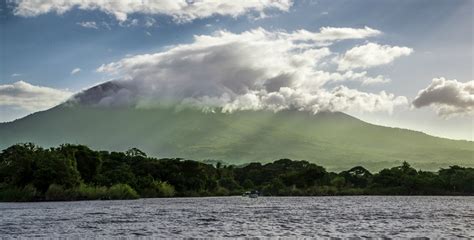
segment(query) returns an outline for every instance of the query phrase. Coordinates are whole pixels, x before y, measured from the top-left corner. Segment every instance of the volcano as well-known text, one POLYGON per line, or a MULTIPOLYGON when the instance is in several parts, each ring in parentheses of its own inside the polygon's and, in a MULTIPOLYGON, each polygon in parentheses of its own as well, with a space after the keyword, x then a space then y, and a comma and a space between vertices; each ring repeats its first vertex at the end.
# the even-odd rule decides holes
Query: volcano
POLYGON ((406 161, 418 168, 432 170, 453 165, 474 166, 474 142, 445 139, 410 130, 373 125, 341 112, 320 112, 316 114, 294 110, 285 110, 277 112, 263 110, 257 111, 236 111, 232 113, 224 113, 220 111, 206 112, 199 109, 165 105, 149 108, 139 108, 125 104, 100 104, 109 96, 120 93, 123 89, 122 85, 112 82, 108 82, 79 93, 67 102, 45 111, 37 112, 18 120, 0 124, 0 149, 21 142, 31 142, 46 147, 67 143, 87 145, 92 148, 113 151, 122 151, 135 147, 141 149, 149 155, 159 157, 178 157, 197 160, 220 160, 229 164, 244 164, 250 162, 267 162, 283 158, 305 160, 322 165, 331 170, 340 170, 359 165, 375 170, 396 165, 406 161))

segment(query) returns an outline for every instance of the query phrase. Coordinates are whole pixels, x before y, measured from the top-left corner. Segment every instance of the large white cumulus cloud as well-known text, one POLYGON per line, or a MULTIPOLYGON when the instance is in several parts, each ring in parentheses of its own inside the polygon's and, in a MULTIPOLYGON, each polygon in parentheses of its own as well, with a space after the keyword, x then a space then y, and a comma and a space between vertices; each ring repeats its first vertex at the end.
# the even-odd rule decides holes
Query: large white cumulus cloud
POLYGON ((474 115, 474 80, 463 83, 456 80, 448 80, 444 78, 434 78, 431 84, 426 88, 421 90, 413 101, 413 105, 418 108, 429 106, 433 106, 437 111, 440 116, 449 117, 456 115, 474 115))
POLYGON ((292 5, 292 0, 246 0, 228 1, 206 0, 12 0, 17 4, 14 11, 15 15, 26 16, 35 16, 52 12, 62 14, 74 8, 85 10, 98 10, 114 16, 118 21, 125 21, 128 15, 133 13, 154 14, 160 14, 172 16, 176 21, 190 21, 196 19, 209 17, 213 15, 224 15, 236 17, 250 11, 263 13, 267 9, 275 9, 283 11, 287 11, 292 5))
POLYGON ((25 110, 30 112, 44 110, 52 107, 64 101, 70 97, 72 93, 66 90, 61 90, 47 87, 37 86, 28 83, 23 81, 18 81, 11 84, 0 85, 0 106, 5 106, 17 108, 25 110))
POLYGON ((128 103, 140 107, 148 107, 168 101, 178 101, 184 104, 197 106, 207 110, 221 109, 225 111, 265 109, 269 110, 296 109, 315 112, 322 111, 341 111, 350 109, 364 111, 392 111, 394 107, 406 104, 408 99, 383 92, 377 93, 367 93, 345 87, 337 84, 342 81, 377 82, 384 81, 382 76, 370 77, 367 72, 330 72, 320 67, 333 63, 330 59, 334 54, 328 47, 333 42, 346 39, 357 39, 369 37, 379 34, 379 31, 367 27, 362 29, 336 28, 322 28, 319 32, 297 31, 288 33, 282 31, 270 32, 260 28, 238 34, 220 30, 212 35, 196 35, 193 43, 173 46, 162 52, 134 56, 101 66, 98 71, 114 75, 121 79, 115 83, 120 86, 119 90, 107 89, 106 97, 98 101, 100 104, 119 103, 128 103), (332 82, 337 86, 326 87, 332 82))

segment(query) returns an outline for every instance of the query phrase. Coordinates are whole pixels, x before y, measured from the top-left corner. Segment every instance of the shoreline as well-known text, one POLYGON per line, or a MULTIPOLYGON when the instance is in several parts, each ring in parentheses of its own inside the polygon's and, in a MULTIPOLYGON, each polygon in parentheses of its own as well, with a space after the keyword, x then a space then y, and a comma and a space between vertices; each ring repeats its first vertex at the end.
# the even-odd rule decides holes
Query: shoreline
MULTIPOLYGON (((226 198, 233 198, 252 199, 247 197, 236 195, 219 196, 184 196, 162 197, 139 198, 133 199, 86 199, 64 200, 48 200, 26 201, 0 201, 0 203, 38 203, 73 202, 103 201, 132 201, 136 200, 159 199, 187 199, 226 198)), ((451 194, 439 195, 429 195, 431 194, 423 195, 384 195, 382 194, 378 195, 374 194, 370 195, 310 195, 292 195, 270 196, 260 196, 257 198, 253 198, 253 199, 278 198, 317 198, 340 197, 377 197, 474 197, 474 195, 451 194)))
POLYGON ((378 172, 372 172, 361 166, 355 166, 347 170, 339 172, 328 171, 325 167, 303 160, 280 159, 270 163, 253 162, 242 166, 224 165, 217 160, 212 163, 206 163, 178 158, 164 158, 160 159, 149 157, 139 149, 132 148, 124 152, 95 151, 83 145, 64 144, 58 147, 44 149, 31 143, 12 145, 0 153, 0 202, 58 201, 93 200, 101 199, 116 200, 147 198, 225 196, 239 196, 246 192, 254 191, 261 196, 374 196, 382 195, 395 196, 403 195, 416 196, 474 196, 474 168, 458 166, 452 166, 433 172, 414 169, 409 163, 404 162, 399 166, 383 169, 378 172))

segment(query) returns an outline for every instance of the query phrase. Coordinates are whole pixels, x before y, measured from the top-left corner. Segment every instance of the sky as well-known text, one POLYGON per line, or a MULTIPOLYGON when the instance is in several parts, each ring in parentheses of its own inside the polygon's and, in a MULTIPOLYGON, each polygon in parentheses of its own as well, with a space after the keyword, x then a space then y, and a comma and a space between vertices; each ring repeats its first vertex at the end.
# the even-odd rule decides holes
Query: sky
POLYGON ((229 1, 192 0, 134 1, 50 0, 22 1, 2 0, 0 4, 0 122, 12 121, 37 111, 45 110, 63 102, 83 90, 110 80, 118 81, 124 90, 105 97, 99 104, 131 104, 136 107, 148 108, 158 103, 171 100, 199 107, 206 111, 270 110, 277 111, 291 108, 316 113, 322 111, 342 111, 374 124, 418 130, 436 136, 458 139, 474 140, 473 13, 473 0, 359 0, 263 0, 229 1))

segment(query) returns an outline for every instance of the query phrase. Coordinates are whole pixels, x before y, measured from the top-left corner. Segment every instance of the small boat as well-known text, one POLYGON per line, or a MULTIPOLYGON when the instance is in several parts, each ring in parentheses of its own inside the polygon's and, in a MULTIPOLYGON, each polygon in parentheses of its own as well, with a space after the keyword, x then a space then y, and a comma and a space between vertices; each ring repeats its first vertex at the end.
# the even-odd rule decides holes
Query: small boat
POLYGON ((255 190, 251 191, 248 191, 243 193, 242 195, 243 197, 256 198, 259 196, 259 192, 255 190))
POLYGON ((250 198, 257 198, 259 196, 259 192, 255 190, 253 191, 251 191, 248 196, 250 198))

